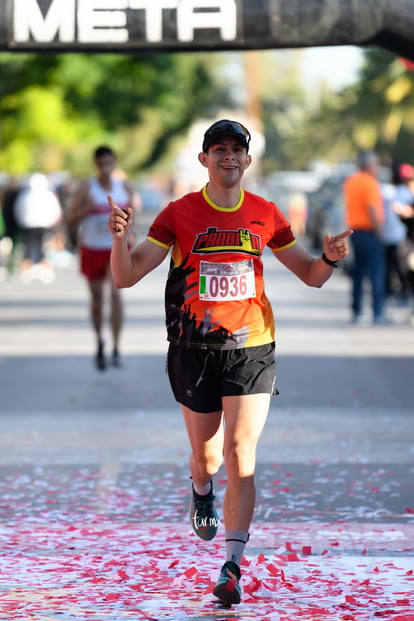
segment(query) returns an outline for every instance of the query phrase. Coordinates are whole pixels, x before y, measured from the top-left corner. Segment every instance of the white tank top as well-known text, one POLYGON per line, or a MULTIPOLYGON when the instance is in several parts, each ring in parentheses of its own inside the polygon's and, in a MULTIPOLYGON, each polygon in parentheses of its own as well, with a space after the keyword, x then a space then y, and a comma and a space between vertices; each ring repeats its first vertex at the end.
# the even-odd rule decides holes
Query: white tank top
POLYGON ((92 200, 92 209, 82 222, 80 229, 80 245, 95 249, 112 249, 112 237, 108 229, 108 216, 110 212, 110 207, 106 196, 110 194, 121 209, 129 205, 129 197, 124 185, 123 181, 115 177, 112 180, 112 187, 110 191, 105 190, 100 184, 96 177, 92 177, 90 181, 89 193, 92 200))

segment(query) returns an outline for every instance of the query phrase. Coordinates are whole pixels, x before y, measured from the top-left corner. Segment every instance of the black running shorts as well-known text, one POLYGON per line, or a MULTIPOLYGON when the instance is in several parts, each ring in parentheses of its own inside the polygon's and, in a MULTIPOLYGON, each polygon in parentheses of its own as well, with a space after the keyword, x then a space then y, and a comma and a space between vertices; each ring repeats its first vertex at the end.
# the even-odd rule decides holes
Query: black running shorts
POLYGON ((275 355, 275 343, 242 349, 220 350, 192 348, 170 344, 167 359, 167 371, 174 396, 179 403, 189 408, 193 411, 205 413, 220 411, 222 407, 222 397, 263 393, 276 394, 275 387, 276 368, 275 355))

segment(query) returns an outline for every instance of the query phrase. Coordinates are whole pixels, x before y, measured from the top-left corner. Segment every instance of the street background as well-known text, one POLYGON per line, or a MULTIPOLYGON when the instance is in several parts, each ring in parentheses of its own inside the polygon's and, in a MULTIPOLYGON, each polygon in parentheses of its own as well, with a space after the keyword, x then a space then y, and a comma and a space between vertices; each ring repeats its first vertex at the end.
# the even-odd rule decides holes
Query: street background
MULTIPOLYGON (((0 283, 0 619, 189 619, 193 621, 208 618, 292 620, 302 619, 414 621, 414 426, 414 328, 410 322, 410 308, 393 306, 387 310, 394 322, 391 326, 353 326, 350 321, 348 276, 339 269, 321 290, 307 288, 268 254, 265 258, 268 296, 273 303, 277 327, 278 389, 258 451, 257 478, 257 507, 243 571, 244 598, 239 608, 219 609, 211 603, 211 589, 223 561, 223 527, 212 545, 196 540, 188 521, 188 445, 180 412, 172 397, 165 371, 166 348, 163 297, 168 260, 137 286, 124 292, 126 320, 121 346, 124 367, 97 371, 93 360, 95 344, 88 314, 88 294, 75 257, 56 267, 57 280, 50 284, 34 281, 23 285, 17 274, 0 283)), ((219 512, 224 492, 225 471, 219 471, 215 485, 219 512)), ((112 349, 108 331, 107 350, 112 349)))

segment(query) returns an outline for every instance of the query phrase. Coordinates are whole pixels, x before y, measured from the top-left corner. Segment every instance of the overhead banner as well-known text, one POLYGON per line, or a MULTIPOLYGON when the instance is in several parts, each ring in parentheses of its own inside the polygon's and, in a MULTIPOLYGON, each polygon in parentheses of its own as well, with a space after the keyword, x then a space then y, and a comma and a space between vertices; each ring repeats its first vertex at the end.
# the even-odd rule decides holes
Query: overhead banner
POLYGON ((0 0, 0 50, 16 51, 73 52, 79 51, 128 52, 285 48, 337 45, 361 45, 374 44, 388 49, 400 56, 414 60, 413 34, 414 30, 414 2, 410 0, 366 0, 362 1, 324 0, 0 0))

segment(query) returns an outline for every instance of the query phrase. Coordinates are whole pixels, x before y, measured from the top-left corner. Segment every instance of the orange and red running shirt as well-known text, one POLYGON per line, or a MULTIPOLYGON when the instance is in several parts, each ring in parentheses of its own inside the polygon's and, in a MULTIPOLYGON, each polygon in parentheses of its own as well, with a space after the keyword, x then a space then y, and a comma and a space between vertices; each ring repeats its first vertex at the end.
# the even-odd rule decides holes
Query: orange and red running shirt
POLYGON ((169 203, 156 218, 150 228, 147 239, 164 248, 172 248, 170 271, 166 280, 165 301, 166 323, 168 340, 176 344, 197 348, 234 349, 264 345, 274 341, 274 318, 270 303, 265 293, 262 257, 263 250, 267 245, 275 253, 294 245, 296 241, 287 220, 275 204, 242 189, 239 202, 231 209, 221 208, 210 199, 205 186, 201 191, 188 194, 177 200, 169 203))

